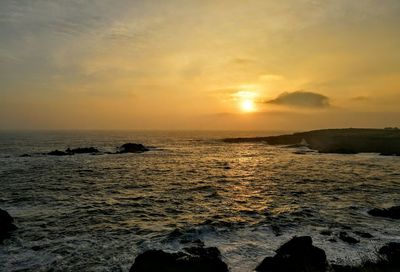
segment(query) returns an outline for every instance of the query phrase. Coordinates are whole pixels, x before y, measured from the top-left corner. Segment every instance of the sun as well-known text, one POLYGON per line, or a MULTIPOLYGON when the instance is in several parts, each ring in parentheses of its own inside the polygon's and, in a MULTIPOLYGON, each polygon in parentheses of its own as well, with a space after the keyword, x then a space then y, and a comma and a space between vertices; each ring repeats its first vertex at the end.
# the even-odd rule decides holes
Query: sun
POLYGON ((254 102, 252 100, 248 99, 241 101, 241 107, 242 111, 247 112, 253 112, 255 109, 254 102))

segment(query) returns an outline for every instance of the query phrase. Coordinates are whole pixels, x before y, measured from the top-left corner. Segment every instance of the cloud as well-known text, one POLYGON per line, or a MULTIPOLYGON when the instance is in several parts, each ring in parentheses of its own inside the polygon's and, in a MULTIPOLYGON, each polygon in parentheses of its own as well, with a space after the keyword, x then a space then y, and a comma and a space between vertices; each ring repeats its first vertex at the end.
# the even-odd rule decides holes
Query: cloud
POLYGON ((276 98, 272 100, 266 101, 265 103, 281 105, 300 107, 315 108, 324 108, 330 106, 329 99, 328 97, 317 93, 312 92, 300 91, 290 92, 285 92, 281 94, 276 98))

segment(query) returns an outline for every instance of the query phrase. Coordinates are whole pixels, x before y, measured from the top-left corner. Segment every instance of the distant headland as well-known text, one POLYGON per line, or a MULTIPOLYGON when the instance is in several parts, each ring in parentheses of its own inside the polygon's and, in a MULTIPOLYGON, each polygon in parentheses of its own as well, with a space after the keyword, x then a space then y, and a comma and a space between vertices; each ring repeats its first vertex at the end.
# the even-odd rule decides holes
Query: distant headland
POLYGON ((301 146, 306 146, 321 153, 357 154, 358 153, 378 153, 382 155, 395 155, 400 156, 400 129, 389 127, 391 128, 379 129, 357 128, 335 129, 324 129, 277 136, 242 138, 229 138, 223 139, 224 142, 231 143, 262 142, 272 145, 301 146))

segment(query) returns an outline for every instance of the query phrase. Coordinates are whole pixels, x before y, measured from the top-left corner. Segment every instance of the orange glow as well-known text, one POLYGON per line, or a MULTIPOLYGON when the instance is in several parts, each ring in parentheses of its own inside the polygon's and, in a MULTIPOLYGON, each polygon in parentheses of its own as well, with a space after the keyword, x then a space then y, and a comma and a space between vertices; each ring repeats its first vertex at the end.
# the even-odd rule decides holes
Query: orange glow
POLYGON ((241 108, 243 112, 251 112, 255 111, 255 109, 254 102, 252 100, 246 99, 248 100, 243 100, 241 103, 241 108))

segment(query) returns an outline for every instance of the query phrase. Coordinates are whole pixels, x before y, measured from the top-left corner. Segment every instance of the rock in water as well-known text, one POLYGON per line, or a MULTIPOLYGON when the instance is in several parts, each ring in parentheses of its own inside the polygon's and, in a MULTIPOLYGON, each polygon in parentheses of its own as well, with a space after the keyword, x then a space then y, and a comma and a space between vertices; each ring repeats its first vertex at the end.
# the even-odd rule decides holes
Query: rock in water
POLYGON ((149 151, 149 149, 145 147, 145 146, 141 144, 131 143, 128 143, 124 144, 118 148, 118 153, 139 153, 147 151, 149 151))
POLYGON ((47 154, 47 155, 54 156, 64 156, 69 155, 71 154, 63 151, 57 150, 53 150, 55 151, 52 151, 48 153, 47 154))
POLYGON ((75 154, 85 154, 90 153, 92 154, 99 153, 99 150, 93 147, 82 147, 84 148, 80 148, 70 149, 69 148, 65 151, 68 153, 75 154))
POLYGON ((367 212, 370 214, 370 215, 378 217, 385 217, 395 219, 400 219, 400 206, 395 206, 385 209, 383 209, 375 208, 367 212))
POLYGON ((340 232, 339 235, 339 239, 340 239, 345 242, 349 244, 356 244, 360 242, 360 241, 356 239, 353 237, 349 236, 347 232, 340 232))
POLYGON ((256 271, 265 272, 325 272, 327 267, 327 260, 325 252, 321 249, 312 245, 312 239, 308 236, 301 237, 295 237, 280 247, 276 252, 277 254, 273 257, 266 257, 256 269, 256 271))
POLYGON ((379 250, 379 254, 385 257, 388 262, 392 264, 397 264, 398 266, 396 267, 400 268, 400 243, 392 242, 390 242, 384 246, 379 250))
POLYGON ((14 220, 9 214, 7 211, 0 209, 0 241, 1 243, 4 239, 9 237, 11 231, 15 230, 16 228, 17 227, 13 224, 14 220))
POLYGON ((47 154, 47 155, 58 156, 62 156, 80 154, 95 154, 99 153, 99 150, 93 147, 84 147, 80 148, 76 148, 74 149, 67 148, 65 151, 55 150, 48 153, 47 154))
POLYGON ((159 250, 149 250, 137 256, 134 263, 130 269, 130 272, 160 272, 162 271, 171 272, 225 272, 229 271, 227 266, 220 258, 220 253, 218 249, 214 247, 207 248, 199 247, 189 248, 183 249, 187 252, 169 253, 159 250))

